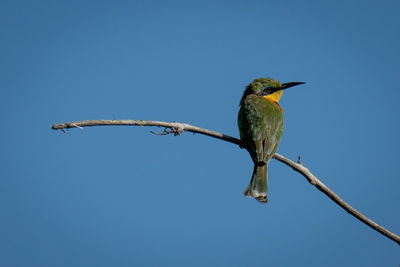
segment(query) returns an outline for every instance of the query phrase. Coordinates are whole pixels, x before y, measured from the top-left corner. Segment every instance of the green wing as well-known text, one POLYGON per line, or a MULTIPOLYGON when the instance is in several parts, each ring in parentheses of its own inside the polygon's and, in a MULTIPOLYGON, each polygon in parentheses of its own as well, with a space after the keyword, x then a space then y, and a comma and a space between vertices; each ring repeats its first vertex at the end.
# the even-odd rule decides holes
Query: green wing
POLYGON ((239 112, 238 121, 240 136, 244 146, 247 148, 254 162, 259 162, 261 161, 267 163, 277 149, 283 132, 283 128, 284 124, 283 119, 283 111, 276 105, 267 100, 263 97, 250 94, 242 104, 239 112))

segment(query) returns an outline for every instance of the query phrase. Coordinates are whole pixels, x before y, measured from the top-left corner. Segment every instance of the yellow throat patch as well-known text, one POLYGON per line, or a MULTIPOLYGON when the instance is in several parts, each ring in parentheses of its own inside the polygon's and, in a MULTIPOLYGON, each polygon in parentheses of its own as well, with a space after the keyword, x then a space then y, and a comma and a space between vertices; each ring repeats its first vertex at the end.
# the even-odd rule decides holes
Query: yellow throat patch
POLYGON ((279 90, 279 91, 273 93, 269 95, 263 97, 270 101, 276 103, 278 103, 283 93, 283 90, 279 90))

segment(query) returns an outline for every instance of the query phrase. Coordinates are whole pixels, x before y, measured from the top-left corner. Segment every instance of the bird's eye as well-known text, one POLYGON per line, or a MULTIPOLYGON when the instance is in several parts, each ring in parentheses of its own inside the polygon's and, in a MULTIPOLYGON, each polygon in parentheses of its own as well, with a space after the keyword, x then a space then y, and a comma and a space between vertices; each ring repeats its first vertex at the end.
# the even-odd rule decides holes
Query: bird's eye
POLYGON ((273 88, 268 86, 265 86, 263 89, 264 93, 265 93, 269 94, 273 92, 273 88))

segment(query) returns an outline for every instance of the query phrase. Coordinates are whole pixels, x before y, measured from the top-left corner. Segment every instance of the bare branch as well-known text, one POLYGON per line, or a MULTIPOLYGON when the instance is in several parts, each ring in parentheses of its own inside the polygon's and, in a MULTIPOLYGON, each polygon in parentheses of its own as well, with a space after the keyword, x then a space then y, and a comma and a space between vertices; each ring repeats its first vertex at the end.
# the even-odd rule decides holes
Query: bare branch
MULTIPOLYGON (((53 130, 62 130, 70 128, 80 128, 90 126, 105 126, 110 125, 129 126, 150 126, 165 127, 164 131, 161 133, 154 133, 160 135, 166 135, 172 133, 175 135, 179 135, 184 131, 206 135, 212 137, 235 144, 243 148, 239 139, 220 133, 190 125, 190 124, 175 122, 152 121, 138 120, 88 120, 86 121, 75 122, 60 124, 54 124, 52 127, 53 130)), ((300 155, 298 159, 298 164, 292 161, 279 154, 275 154, 273 157, 277 160, 287 165, 297 172, 304 176, 309 182, 349 213, 365 224, 387 237, 391 239, 400 245, 400 237, 374 222, 359 212, 347 203, 330 189, 309 171, 300 161, 300 155)))

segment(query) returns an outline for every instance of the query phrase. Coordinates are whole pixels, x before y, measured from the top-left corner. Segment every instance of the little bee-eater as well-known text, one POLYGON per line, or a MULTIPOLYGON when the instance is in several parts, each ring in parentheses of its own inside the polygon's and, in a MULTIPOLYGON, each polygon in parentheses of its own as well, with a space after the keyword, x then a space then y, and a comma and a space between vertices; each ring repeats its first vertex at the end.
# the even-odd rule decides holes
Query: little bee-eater
POLYGON ((284 123, 283 116, 283 110, 278 103, 285 89, 296 85, 303 84, 303 82, 297 82, 281 83, 271 78, 258 78, 247 86, 240 101, 240 108, 238 116, 238 124, 242 146, 247 149, 254 163, 254 167, 252 177, 249 185, 244 192, 245 196, 249 197, 253 197, 260 202, 267 203, 268 200, 267 195, 267 168, 269 161, 272 157, 277 149, 283 132, 284 123))

